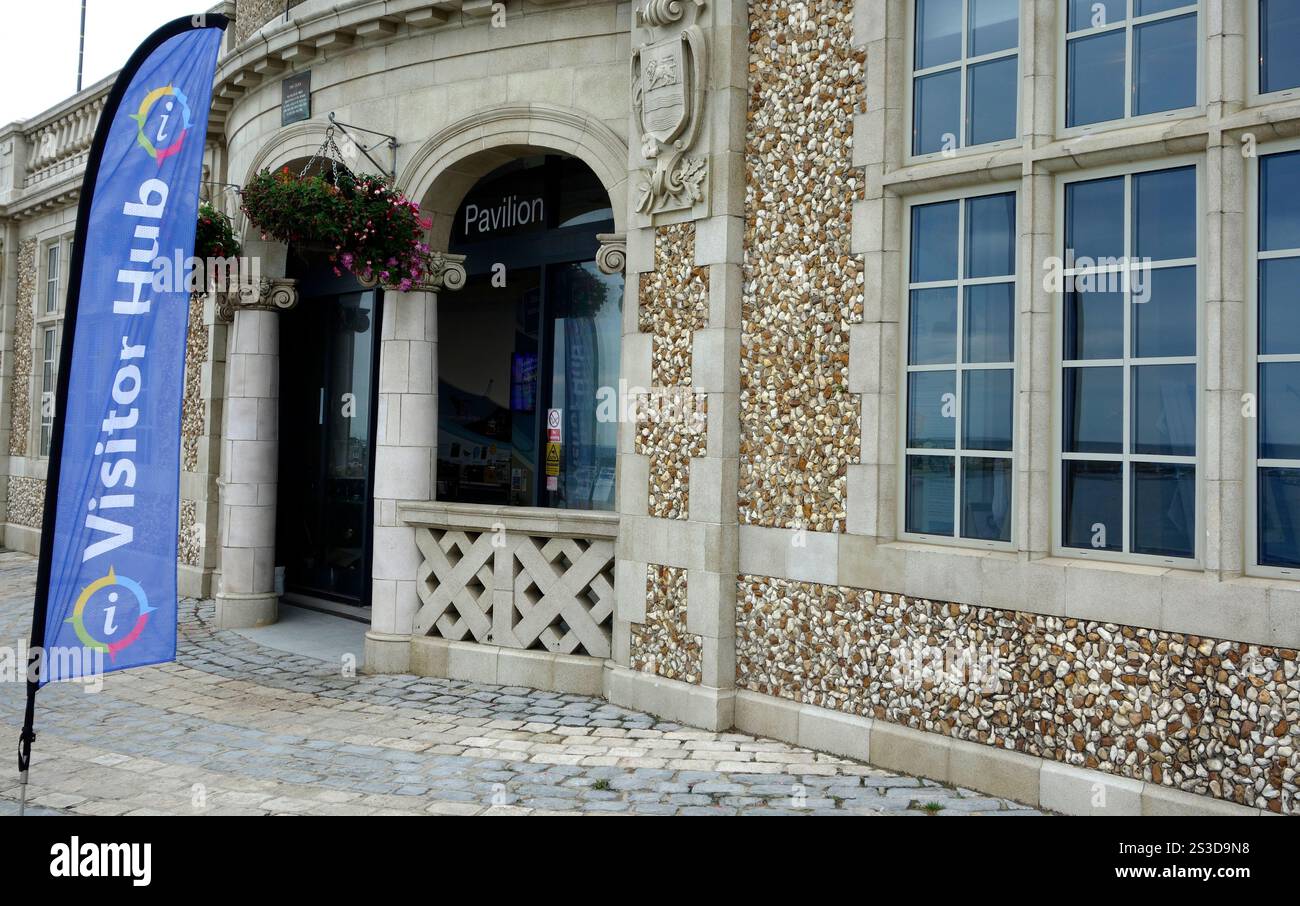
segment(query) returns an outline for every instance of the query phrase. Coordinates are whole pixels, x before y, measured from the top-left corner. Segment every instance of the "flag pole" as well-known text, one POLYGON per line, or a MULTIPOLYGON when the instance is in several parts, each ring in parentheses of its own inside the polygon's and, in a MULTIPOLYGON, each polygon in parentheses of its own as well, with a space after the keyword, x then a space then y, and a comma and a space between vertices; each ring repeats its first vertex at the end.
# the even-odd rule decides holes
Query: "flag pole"
POLYGON ((80 93, 83 86, 84 54, 86 26, 87 0, 82 0, 81 5, 81 13, 79 39, 78 66, 77 71, 76 92, 80 93))
MULTIPOLYGON (((216 12, 179 17, 158 28, 137 48, 119 73, 101 111, 83 173, 65 306, 59 363, 66 366, 72 362, 89 224, 100 166, 116 115, 134 78, 156 50, 167 41, 190 30, 211 27, 226 29, 228 18, 216 12)), ((19 815, 25 814, 32 746, 36 737, 34 726, 36 696, 42 684, 42 672, 47 664, 44 655, 59 487, 65 431, 64 416, 71 378, 71 367, 60 367, 57 374, 55 408, 52 423, 27 674, 27 698, 19 743, 18 762, 20 781, 19 815)))

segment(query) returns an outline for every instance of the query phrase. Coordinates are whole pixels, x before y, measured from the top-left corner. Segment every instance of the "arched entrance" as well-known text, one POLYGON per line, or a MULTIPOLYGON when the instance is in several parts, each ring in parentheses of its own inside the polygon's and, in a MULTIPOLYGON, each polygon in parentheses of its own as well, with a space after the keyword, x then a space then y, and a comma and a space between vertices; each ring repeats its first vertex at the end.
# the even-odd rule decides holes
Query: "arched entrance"
POLYGON ((461 201, 451 226, 449 250, 466 256, 467 286, 439 299, 437 500, 460 503, 598 510, 613 510, 617 421, 598 409, 603 387, 617 392, 621 326, 622 275, 602 273, 597 266, 598 235, 614 231, 614 217, 607 193, 597 177, 580 159, 560 154, 528 154, 501 165, 475 183, 461 201))
POLYGON ((385 480, 386 441, 381 441, 377 513, 395 513, 393 523, 376 527, 374 617, 366 648, 367 669, 461 675, 460 657, 491 667, 477 677, 494 682, 514 669, 569 670, 573 688, 599 691, 604 660, 612 651, 617 412, 598 409, 605 391, 618 392, 623 279, 616 268, 596 264, 621 222, 621 182, 611 185, 590 145, 543 141, 524 146, 515 132, 476 140, 473 150, 451 139, 416 159, 414 186, 426 185, 421 209, 434 213, 433 242, 464 259, 465 285, 436 297, 436 339, 430 395, 436 400, 430 487, 419 503, 385 480), (386 608, 380 594, 393 588, 393 605, 386 608))

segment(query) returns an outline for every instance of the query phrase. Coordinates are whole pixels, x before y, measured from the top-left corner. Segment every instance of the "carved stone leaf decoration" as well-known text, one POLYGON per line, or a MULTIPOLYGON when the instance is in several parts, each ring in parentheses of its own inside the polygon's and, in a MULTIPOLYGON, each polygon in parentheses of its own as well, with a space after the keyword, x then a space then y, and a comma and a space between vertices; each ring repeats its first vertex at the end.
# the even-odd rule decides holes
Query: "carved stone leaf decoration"
POLYGON ((701 188, 708 164, 704 158, 692 157, 685 157, 682 161, 675 175, 674 182, 682 187, 686 200, 692 203, 702 200, 702 193, 701 188))

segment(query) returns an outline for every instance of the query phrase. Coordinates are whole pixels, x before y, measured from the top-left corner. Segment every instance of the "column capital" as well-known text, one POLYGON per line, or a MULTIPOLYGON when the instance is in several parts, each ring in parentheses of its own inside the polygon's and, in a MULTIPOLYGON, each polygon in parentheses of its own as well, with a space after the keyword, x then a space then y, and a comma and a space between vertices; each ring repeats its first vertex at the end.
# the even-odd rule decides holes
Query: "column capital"
POLYGON ((602 273, 609 275, 624 272, 626 265, 627 241, 626 232, 596 234, 599 246, 596 256, 596 262, 599 269, 602 273))
MULTIPOLYGON (((464 287, 467 279, 467 274, 464 266, 465 256, 446 252, 431 252, 430 263, 423 281, 409 286, 404 292, 438 292, 444 290, 458 290, 464 287)), ((376 277, 369 280, 361 280, 362 285, 371 288, 381 283, 376 277)), ((385 284, 385 288, 391 290, 397 289, 396 284, 385 284)))
POLYGON ((273 278, 263 276, 257 284, 242 286, 236 291, 217 294, 218 312, 220 319, 227 322, 233 320, 235 310, 286 311, 295 307, 299 299, 296 279, 281 277, 273 278))

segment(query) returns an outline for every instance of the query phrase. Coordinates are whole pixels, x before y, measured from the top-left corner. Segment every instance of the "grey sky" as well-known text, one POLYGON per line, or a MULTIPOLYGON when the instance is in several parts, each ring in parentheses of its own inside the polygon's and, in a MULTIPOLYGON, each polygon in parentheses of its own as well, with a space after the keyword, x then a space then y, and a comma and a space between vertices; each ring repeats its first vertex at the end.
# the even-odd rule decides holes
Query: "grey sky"
MULTIPOLYGON (((0 124, 31 117, 75 92, 81 0, 3 0, 0 10, 0 124)), ((136 47, 158 26, 179 16, 197 13, 214 6, 213 0, 87 0, 87 28, 84 83, 87 87, 121 67, 136 47)))

